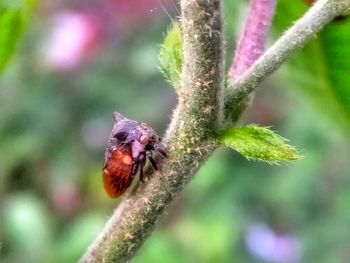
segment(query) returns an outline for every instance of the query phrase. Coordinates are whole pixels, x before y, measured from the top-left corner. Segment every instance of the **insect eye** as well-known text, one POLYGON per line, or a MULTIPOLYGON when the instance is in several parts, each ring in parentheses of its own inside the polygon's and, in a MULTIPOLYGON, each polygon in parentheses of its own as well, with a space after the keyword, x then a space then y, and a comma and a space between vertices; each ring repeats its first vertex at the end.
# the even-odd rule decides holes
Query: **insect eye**
POLYGON ((123 141, 126 140, 126 139, 128 135, 128 133, 126 132, 119 132, 117 133, 113 136, 119 140, 119 141, 123 141))

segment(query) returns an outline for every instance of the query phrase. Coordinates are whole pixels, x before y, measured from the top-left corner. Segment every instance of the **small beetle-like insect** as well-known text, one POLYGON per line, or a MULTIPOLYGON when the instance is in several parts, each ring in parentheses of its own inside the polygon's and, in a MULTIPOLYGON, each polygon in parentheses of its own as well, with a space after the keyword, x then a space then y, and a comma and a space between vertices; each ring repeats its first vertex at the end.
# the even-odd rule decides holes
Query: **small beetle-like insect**
POLYGON ((163 157, 167 157, 166 153, 160 146, 160 139, 152 129, 144 123, 139 122, 132 120, 126 118, 119 113, 115 111, 114 116, 115 123, 107 144, 103 169, 103 181, 105 190, 111 198, 116 198, 122 195, 128 188, 131 184, 136 173, 140 169, 140 180, 144 181, 144 170, 143 172, 147 157, 155 170, 159 170, 156 163, 152 156, 153 151, 158 151, 163 157))

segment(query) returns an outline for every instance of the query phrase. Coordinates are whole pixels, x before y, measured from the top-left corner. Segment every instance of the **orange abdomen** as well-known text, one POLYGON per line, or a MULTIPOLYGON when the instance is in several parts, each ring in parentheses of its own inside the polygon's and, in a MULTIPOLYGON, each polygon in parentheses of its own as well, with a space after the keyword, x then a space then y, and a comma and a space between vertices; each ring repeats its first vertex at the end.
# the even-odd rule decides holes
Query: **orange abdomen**
POLYGON ((131 184, 134 176, 132 173, 133 163, 131 151, 131 147, 127 147, 129 148, 118 149, 113 152, 110 157, 107 161, 105 168, 103 170, 103 176, 104 188, 108 195, 112 198, 116 198, 122 195, 128 188, 131 184))

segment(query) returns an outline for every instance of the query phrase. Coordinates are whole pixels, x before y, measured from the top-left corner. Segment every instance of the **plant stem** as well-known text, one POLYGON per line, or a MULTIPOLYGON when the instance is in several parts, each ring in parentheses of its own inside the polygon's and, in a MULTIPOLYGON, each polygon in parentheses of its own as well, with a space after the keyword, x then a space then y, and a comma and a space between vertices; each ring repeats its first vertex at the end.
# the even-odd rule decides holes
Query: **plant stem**
MULTIPOLYGON (((179 103, 175 111, 164 140, 169 150, 169 158, 161 164, 161 176, 154 171, 148 184, 141 184, 136 193, 131 195, 122 201, 113 214, 102 231, 79 262, 124 262, 129 261, 151 232, 157 220, 164 212, 170 203, 179 193, 194 175, 198 168, 215 149, 218 143, 213 139, 218 127, 222 124, 223 106, 223 94, 222 13, 220 0, 181 0, 184 64, 181 79, 181 90, 179 94, 179 103)), ((261 57, 256 62, 227 92, 225 100, 225 109, 226 117, 236 114, 240 110, 237 105, 249 95, 260 82, 280 66, 294 50, 303 45, 327 23, 332 20, 335 16, 348 14, 350 10, 350 0, 320 0, 316 5, 261 57)))
POLYGON ((103 230, 79 262, 125 262, 131 259, 143 242, 153 229, 156 221, 168 205, 178 194, 194 175, 199 167, 214 150, 217 145, 213 137, 222 118, 223 104, 223 88, 222 19, 221 0, 181 0, 182 15, 181 20, 182 24, 184 64, 181 79, 181 90, 179 94, 179 103, 166 134, 164 141, 169 151, 169 158, 161 164, 161 175, 154 172, 147 184, 141 184, 137 192, 123 200, 117 208, 103 230))
POLYGON ((233 83, 236 78, 240 76, 260 57, 263 52, 266 39, 271 23, 275 9, 276 0, 251 0, 249 6, 247 17, 243 30, 239 38, 232 65, 229 73, 230 77, 230 82, 233 83))
POLYGON ((249 94, 254 91, 255 87, 268 76, 281 66, 280 65, 286 61, 293 51, 305 45, 310 38, 315 36, 326 24, 333 20, 336 16, 350 14, 350 0, 319 0, 309 10, 304 16, 300 19, 281 37, 241 76, 232 84, 232 87, 226 90, 225 99, 225 120, 235 122, 242 111, 242 103, 249 94))

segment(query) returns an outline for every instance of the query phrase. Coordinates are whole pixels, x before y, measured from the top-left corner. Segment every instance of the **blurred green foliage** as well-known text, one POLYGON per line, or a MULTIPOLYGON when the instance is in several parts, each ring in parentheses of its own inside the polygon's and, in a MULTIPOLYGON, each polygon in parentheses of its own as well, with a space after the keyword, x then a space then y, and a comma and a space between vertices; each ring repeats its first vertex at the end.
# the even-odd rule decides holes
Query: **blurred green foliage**
POLYGON ((18 40, 30 17, 34 5, 37 0, 24 0, 22 1, 1 1, 0 4, 0 72, 2 71, 6 63, 9 59, 14 51, 17 44, 18 40))
MULTIPOLYGON (((58 6, 41 5, 29 26, 24 39, 2 76, 0 83, 0 204, 0 262, 34 262, 76 262, 99 231, 119 201, 109 199, 103 191, 101 179, 101 167, 103 160, 104 144, 112 124, 112 112, 117 110, 128 117, 150 123, 160 134, 165 130, 177 97, 158 71, 158 55, 163 36, 172 21, 163 13, 148 15, 141 21, 123 24, 119 28, 107 23, 103 28, 112 27, 94 53, 87 55, 76 69, 64 71, 47 68, 43 58, 43 50, 52 26, 50 19, 54 13, 74 7, 66 3, 58 6)), ((158 225, 156 231, 145 243, 133 262, 270 262, 255 253, 248 243, 248 235, 255 224, 264 225, 280 236, 294 236, 299 247, 293 262, 350 262, 349 242, 350 238, 350 192, 348 95, 349 74, 343 73, 349 66, 346 28, 350 20, 331 23, 326 30, 300 51, 259 89, 251 109, 246 115, 244 122, 270 126, 299 147, 304 158, 296 162, 275 166, 248 161, 237 153, 221 148, 212 156, 158 225)), ((274 39, 308 8, 303 1, 279 0, 273 28, 274 39)), ((229 62, 244 13, 245 0, 225 2, 227 45, 229 62)), ((261 239, 260 245, 269 243, 267 238, 261 239)))

